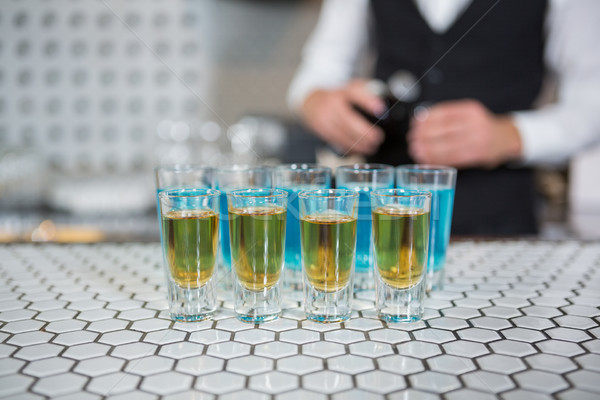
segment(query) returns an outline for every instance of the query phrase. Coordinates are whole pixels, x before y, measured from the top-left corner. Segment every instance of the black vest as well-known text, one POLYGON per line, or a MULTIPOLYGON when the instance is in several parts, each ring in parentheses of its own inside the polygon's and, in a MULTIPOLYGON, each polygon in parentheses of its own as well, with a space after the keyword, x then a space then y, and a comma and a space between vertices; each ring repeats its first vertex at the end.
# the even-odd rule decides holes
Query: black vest
MULTIPOLYGON (((436 102, 455 99, 477 99, 494 113, 506 113, 512 111, 530 109, 540 90, 544 71, 543 59, 544 39, 543 32, 547 0, 474 0, 445 33, 438 34, 431 30, 412 0, 371 0, 374 22, 374 43, 377 53, 375 77, 385 81, 397 70, 408 70, 420 81, 421 93, 418 102, 436 102)), ((458 171, 452 234, 478 234, 498 235, 531 234, 537 232, 535 209, 536 194, 532 170, 502 167, 492 170, 467 169, 458 171)), ((404 132, 386 132, 386 139, 379 152, 369 160, 395 165, 413 162, 407 156, 404 132)))

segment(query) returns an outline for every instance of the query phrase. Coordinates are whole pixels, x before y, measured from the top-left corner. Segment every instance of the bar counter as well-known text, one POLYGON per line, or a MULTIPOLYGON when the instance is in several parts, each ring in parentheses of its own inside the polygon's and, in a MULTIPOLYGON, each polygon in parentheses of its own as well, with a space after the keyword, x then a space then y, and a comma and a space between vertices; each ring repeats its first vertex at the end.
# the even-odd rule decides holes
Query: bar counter
POLYGON ((15 399, 234 399, 434 399, 459 400, 479 399, 533 400, 544 399, 600 399, 600 242, 519 240, 478 241, 462 240, 450 244, 445 289, 428 296, 424 321, 408 324, 388 324, 376 318, 372 290, 355 293, 353 317, 345 323, 319 324, 304 319, 300 292, 285 292, 282 318, 259 326, 242 323, 233 316, 231 295, 220 293, 221 306, 213 320, 194 323, 172 322, 168 316, 160 247, 157 243, 69 245, 47 244, 0 245, 0 398, 15 399))

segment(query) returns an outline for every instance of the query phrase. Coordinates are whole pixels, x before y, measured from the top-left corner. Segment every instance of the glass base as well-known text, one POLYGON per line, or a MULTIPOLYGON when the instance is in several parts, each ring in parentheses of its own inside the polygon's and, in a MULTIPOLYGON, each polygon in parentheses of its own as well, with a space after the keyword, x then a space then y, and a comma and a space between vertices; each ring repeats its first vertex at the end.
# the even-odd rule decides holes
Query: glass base
POLYGON ((172 282, 168 282, 168 294, 169 310, 171 319, 175 321, 201 321, 211 318, 215 311, 217 302, 215 283, 214 277, 203 286, 198 288, 183 288, 172 282))
POLYGON ((408 288, 401 289, 390 287, 377 275, 376 300, 376 306, 380 319, 390 322, 413 322, 421 320, 424 312, 424 306, 426 282, 425 276, 422 276, 418 283, 408 288))
POLYGON ((360 291, 371 290, 375 289, 375 283, 374 268, 372 267, 368 269, 355 269, 354 284, 354 291, 360 291))
POLYGON ((427 292, 441 290, 443 290, 444 284, 445 272, 444 268, 441 268, 437 270, 428 270, 427 283, 427 292))
POLYGON ((351 303, 353 295, 353 287, 352 280, 342 289, 335 292, 324 292, 314 289, 305 277, 304 294, 304 306, 306 317, 310 320, 318 322, 339 322, 349 319, 352 311, 351 307, 351 303))
POLYGON ((270 288, 259 291, 252 291, 247 289, 236 280, 235 285, 235 303, 234 307, 238 319, 244 322, 258 323, 270 321, 277 319, 281 312, 281 288, 280 290, 281 281, 270 288))

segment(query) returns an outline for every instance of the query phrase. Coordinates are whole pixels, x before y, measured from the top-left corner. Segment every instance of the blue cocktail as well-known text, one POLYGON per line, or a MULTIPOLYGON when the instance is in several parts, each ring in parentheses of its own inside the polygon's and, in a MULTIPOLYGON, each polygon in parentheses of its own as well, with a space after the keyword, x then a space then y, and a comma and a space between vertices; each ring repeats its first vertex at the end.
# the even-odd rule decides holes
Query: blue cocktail
POLYGON ((336 169, 336 187, 338 188, 354 190, 359 193, 359 206, 358 215, 356 256, 355 267, 356 271, 355 288, 359 290, 370 289, 374 288, 374 262, 372 240, 372 222, 370 193, 376 189, 389 189, 394 188, 394 170, 392 166, 381 164, 354 164, 356 165, 343 166, 336 169))
POLYGON ((432 196, 430 220, 430 233, 428 257, 428 290, 443 289, 444 273, 447 249, 450 237, 457 169, 451 167, 424 165, 404 165, 397 168, 397 187, 404 189, 417 189, 431 192, 432 196))

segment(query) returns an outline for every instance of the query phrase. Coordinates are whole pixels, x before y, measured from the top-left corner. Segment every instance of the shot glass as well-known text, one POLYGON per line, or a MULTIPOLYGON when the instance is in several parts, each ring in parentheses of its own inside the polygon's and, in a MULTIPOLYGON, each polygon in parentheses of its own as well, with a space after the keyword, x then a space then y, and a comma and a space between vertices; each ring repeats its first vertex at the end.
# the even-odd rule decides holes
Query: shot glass
POLYGON ((300 192, 300 219, 304 290, 304 305, 307 318, 319 322, 332 322, 345 320, 350 317, 353 292, 353 281, 355 257, 358 208, 358 195, 357 191, 338 189, 323 189, 314 191, 300 192))
POLYGON ((229 219, 227 194, 234 190, 253 188, 272 188, 272 168, 259 166, 252 167, 245 165, 231 165, 221 167, 216 169, 213 175, 213 188, 217 189, 221 192, 220 213, 220 241, 221 245, 219 257, 219 262, 222 267, 222 271, 225 275, 224 284, 225 288, 231 288, 231 254, 229 228, 229 219))
POLYGON ((423 191, 407 191, 399 189, 383 189, 372 192, 371 197, 373 223, 372 224, 376 265, 375 271, 376 285, 376 305, 380 318, 389 322, 417 321, 421 319, 424 311, 424 299, 425 295, 431 197, 431 193, 423 191))
POLYGON ((238 319, 247 322, 258 323, 277 319, 281 311, 281 275, 284 264, 285 230, 287 209, 287 192, 275 189, 242 189, 228 193, 229 211, 229 228, 232 265, 235 277, 234 290, 234 306, 238 319))
POLYGON ((304 191, 330 188, 331 184, 331 169, 327 167, 319 166, 315 164, 288 164, 279 166, 274 169, 274 187, 288 192, 288 208, 286 226, 285 263, 285 274, 283 282, 284 288, 295 290, 301 290, 302 286, 302 270, 300 236, 299 204, 298 195, 300 191, 304 191))
POLYGON ((216 308, 217 300, 216 286, 218 243, 218 228, 219 192, 211 189, 172 189, 160 192, 159 197, 160 202, 162 247, 165 261, 165 271, 167 282, 169 307, 171 319, 181 321, 197 321, 210 318, 216 308))
POLYGON ((371 226, 371 205, 369 194, 374 190, 384 188, 394 188, 394 169, 392 166, 383 164, 354 164, 336 168, 336 187, 346 189, 354 190, 359 194, 358 213, 356 254, 356 275, 354 284, 356 290, 365 290, 374 288, 374 260, 372 242, 373 242, 371 226))
POLYGON ((450 237, 457 170, 452 167, 429 165, 403 165, 396 168, 397 187, 412 190, 424 190, 432 193, 430 220, 430 232, 427 274, 427 291, 443 289, 445 266, 447 249, 450 237))

